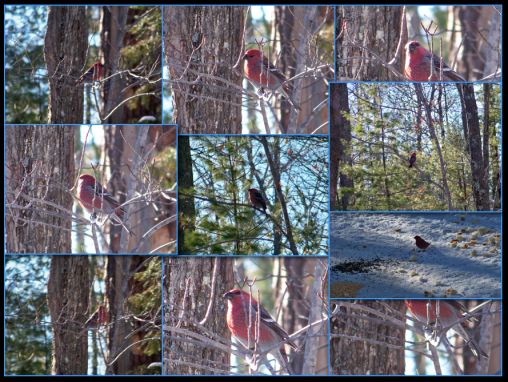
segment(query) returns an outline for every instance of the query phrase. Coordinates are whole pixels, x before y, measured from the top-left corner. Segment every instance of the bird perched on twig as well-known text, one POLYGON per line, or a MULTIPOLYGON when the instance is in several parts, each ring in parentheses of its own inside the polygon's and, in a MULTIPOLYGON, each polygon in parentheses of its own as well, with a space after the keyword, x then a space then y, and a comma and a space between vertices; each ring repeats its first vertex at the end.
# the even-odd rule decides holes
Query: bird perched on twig
POLYGON ((100 81, 103 79, 104 65, 99 61, 97 61, 89 67, 80 77, 77 81, 76 79, 76 85, 79 85, 83 83, 92 83, 96 81, 100 81))
POLYGON ((266 214, 266 209, 267 207, 266 202, 262 195, 260 191, 254 188, 249 188, 251 189, 248 189, 249 196, 249 200, 252 206, 257 209, 262 209, 266 214))
POLYGON ((101 304, 85 323, 84 327, 88 329, 93 329, 101 327, 99 326, 107 325, 108 321, 108 314, 107 310, 105 306, 101 304))
POLYGON ((242 58, 245 60, 244 69, 245 76, 258 88, 261 94, 265 95, 265 89, 267 89, 274 93, 278 92, 282 94, 294 108, 299 109, 299 107, 289 94, 289 87, 286 78, 280 70, 271 64, 261 51, 257 49, 248 49, 242 58))
MULTIPOLYGON (((438 318, 442 329, 445 333, 449 330, 453 330, 458 335, 466 342, 475 356, 487 357, 487 354, 483 351, 479 345, 474 339, 470 329, 468 327, 466 321, 471 320, 471 318, 467 320, 463 317, 468 314, 467 308, 458 301, 454 300, 440 300, 438 309, 436 300, 405 300, 405 303, 410 313, 421 323, 425 325, 429 325, 436 328, 438 318)), ((439 345, 440 335, 439 338, 435 346, 439 345)))
POLYGON ((252 350, 256 349, 258 353, 262 353, 267 352, 272 354, 288 374, 294 374, 290 365, 283 344, 287 344, 298 351, 298 346, 291 340, 289 335, 253 297, 249 293, 236 289, 232 289, 222 296, 228 300, 227 319, 227 324, 232 336, 238 340, 244 347, 252 350))
POLYGON ((425 49, 418 41, 410 41, 405 45, 406 53, 404 74, 409 80, 421 82, 430 81, 451 81, 462 82, 467 81, 441 60, 441 58, 425 49), (431 79, 431 62, 433 66, 433 73, 431 79))
POLYGON ((429 243, 419 236, 418 235, 414 237, 416 246, 421 249, 425 250, 426 249, 430 246, 430 243, 429 243))
POLYGON ((411 155, 410 159, 409 157, 409 168, 413 167, 413 166, 416 161, 416 152, 413 152, 411 155))
POLYGON ((83 208, 90 212, 94 217, 96 213, 110 216, 114 222, 121 225, 132 235, 134 234, 126 227, 123 221, 123 217, 125 213, 125 209, 121 205, 104 187, 92 176, 87 174, 84 174, 79 177, 77 194, 78 192, 78 199, 83 208))

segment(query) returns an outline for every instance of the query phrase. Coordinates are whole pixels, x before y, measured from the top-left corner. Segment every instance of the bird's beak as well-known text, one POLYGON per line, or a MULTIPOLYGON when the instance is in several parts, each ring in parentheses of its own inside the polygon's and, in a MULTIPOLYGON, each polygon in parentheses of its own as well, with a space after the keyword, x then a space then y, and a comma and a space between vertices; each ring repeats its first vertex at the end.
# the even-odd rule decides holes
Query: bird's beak
POLYGON ((416 46, 415 46, 411 44, 408 46, 408 49, 411 54, 412 53, 416 50, 416 46))
POLYGON ((245 55, 241 58, 245 60, 246 58, 247 60, 247 54, 243 54, 245 55))
POLYGON ((222 297, 228 299, 232 296, 231 295, 229 292, 225 292, 227 293, 224 293, 222 297))

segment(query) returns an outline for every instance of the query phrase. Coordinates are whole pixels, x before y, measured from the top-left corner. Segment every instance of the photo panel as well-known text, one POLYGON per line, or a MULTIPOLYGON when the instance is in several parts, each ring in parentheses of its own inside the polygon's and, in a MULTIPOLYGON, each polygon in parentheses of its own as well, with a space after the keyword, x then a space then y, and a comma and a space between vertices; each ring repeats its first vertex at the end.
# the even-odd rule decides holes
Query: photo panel
POLYGON ((435 5, 398 5, 376 6, 369 5, 357 6, 344 5, 335 7, 336 15, 335 31, 337 80, 346 82, 367 81, 385 82, 408 81, 497 82, 501 81, 501 27, 502 9, 501 4, 481 5, 435 5))
POLYGON ((176 254, 176 126, 110 125, 7 125, 5 129, 6 135, 6 252, 11 253, 89 253, 93 254, 116 253, 153 253, 176 254))
POLYGON ((53 124, 108 123, 162 123, 161 6, 57 6, 9 5, 5 8, 5 118, 8 123, 22 124, 47 123, 53 124))
POLYGON ((180 134, 178 163, 179 255, 326 255, 328 251, 328 136, 185 136, 180 134))
POLYGON ((268 258, 240 257, 165 257, 164 262, 164 358, 162 375, 328 375, 328 314, 327 277, 328 257, 299 258, 279 257, 268 258))
POLYGON ((451 210, 482 211, 499 211, 501 207, 501 90, 500 84, 478 84, 458 85, 454 84, 380 83, 334 83, 330 85, 331 122, 330 187, 331 209, 336 210, 394 211, 451 210))
POLYGON ((27 255, 7 255, 5 259, 5 309, 4 313, 5 333, 5 375, 138 375, 161 374, 161 300, 162 259, 154 256, 90 256, 68 255, 39 256, 27 255))
POLYGON ((331 217, 330 263, 331 298, 414 298, 435 297, 458 298, 501 298, 501 213, 432 213, 334 213, 331 217))
POLYGON ((328 80, 334 80, 333 6, 307 6, 165 6, 163 13, 165 61, 164 122, 178 124, 183 134, 328 134, 327 105, 328 80))
POLYGON ((399 375, 412 376, 435 375, 499 375, 501 371, 501 325, 502 305, 500 300, 465 300, 437 299, 429 300, 416 299, 412 300, 331 300, 330 305, 332 310, 330 321, 330 366, 332 375, 399 375))

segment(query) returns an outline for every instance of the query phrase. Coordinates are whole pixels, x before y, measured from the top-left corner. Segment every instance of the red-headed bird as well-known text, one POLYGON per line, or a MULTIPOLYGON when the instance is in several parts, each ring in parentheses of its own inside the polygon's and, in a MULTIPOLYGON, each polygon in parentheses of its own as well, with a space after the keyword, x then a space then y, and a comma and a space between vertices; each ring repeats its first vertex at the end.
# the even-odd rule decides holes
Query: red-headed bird
POLYGON ((99 61, 97 61, 89 67, 81 76, 76 82, 77 85, 84 83, 92 83, 96 81, 99 81, 103 79, 103 74, 104 68, 103 64, 99 61))
POLYGON ((226 293, 222 296, 228 300, 227 319, 227 324, 232 336, 238 340, 244 347, 252 349, 256 348, 259 353, 269 352, 274 356, 279 363, 289 374, 293 374, 283 344, 287 344, 298 351, 297 345, 291 340, 289 335, 253 297, 248 293, 235 288, 226 293), (258 314, 259 316, 259 332, 257 324, 258 314))
POLYGON ((416 152, 413 152, 411 155, 411 156, 409 160, 409 168, 411 168, 415 162, 416 160, 416 152))
POLYGON ((459 302, 455 300, 439 300, 439 316, 437 314, 437 305, 435 300, 405 300, 405 303, 412 316, 416 318, 420 322, 426 325, 428 323, 432 325, 436 325, 436 317, 438 317, 443 329, 452 330, 461 337, 469 346, 476 357, 480 356, 487 357, 487 355, 473 338, 471 331, 467 326, 466 320, 462 320, 467 313, 467 309, 459 302), (429 302, 429 308, 426 307, 429 302))
POLYGON ((96 310, 85 323, 84 327, 88 329, 93 329, 98 328, 103 325, 107 325, 108 321, 108 313, 106 307, 103 305, 99 305, 99 306, 96 310))
POLYGON ((255 86, 263 91, 266 88, 273 92, 280 92, 295 109, 300 109, 296 103, 288 94, 289 90, 286 78, 281 71, 270 63, 260 50, 256 49, 250 49, 245 52, 243 59, 245 60, 244 67, 244 74, 253 84, 255 86))
POLYGON ((248 188, 249 198, 250 202, 253 207, 257 209, 263 209, 266 214, 266 209, 267 207, 266 202, 262 195, 260 191, 254 188, 250 188, 249 190, 248 188))
POLYGON ((83 208, 92 214, 98 213, 101 217, 105 215, 109 216, 116 223, 123 227, 132 235, 134 235, 132 231, 126 226, 122 220, 125 213, 125 210, 117 200, 113 198, 111 194, 97 182, 93 176, 86 174, 79 177, 77 194, 78 192, 78 199, 83 208))
POLYGON ((430 245, 430 243, 429 243, 419 236, 415 236, 414 239, 415 239, 415 243, 417 247, 424 250, 428 248, 430 245))
POLYGON ((412 81, 424 82, 427 81, 453 81, 462 82, 466 80, 447 65, 436 55, 431 53, 426 49, 417 41, 411 41, 406 44, 406 57, 404 71, 405 77, 412 81), (432 78, 430 78, 431 69, 431 60, 434 68, 432 78), (442 70, 442 79, 441 76, 441 68, 442 70))

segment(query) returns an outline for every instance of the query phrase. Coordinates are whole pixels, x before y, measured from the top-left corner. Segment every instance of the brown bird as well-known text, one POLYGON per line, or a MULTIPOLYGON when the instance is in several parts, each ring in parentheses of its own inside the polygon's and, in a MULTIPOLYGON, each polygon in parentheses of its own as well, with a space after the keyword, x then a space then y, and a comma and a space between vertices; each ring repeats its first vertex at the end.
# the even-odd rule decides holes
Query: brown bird
POLYGON ((430 243, 426 242, 424 239, 419 236, 415 236, 414 238, 416 241, 416 246, 421 249, 425 250, 426 249, 430 246, 430 243))
POLYGON ((266 213, 266 202, 263 197, 263 196, 260 191, 254 188, 250 188, 249 190, 248 188, 249 198, 250 202, 253 207, 257 209, 263 209, 266 213))
POLYGON ((416 152, 413 152, 411 155, 410 159, 409 160, 409 168, 413 167, 414 162, 415 164, 416 158, 416 152))

